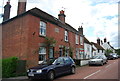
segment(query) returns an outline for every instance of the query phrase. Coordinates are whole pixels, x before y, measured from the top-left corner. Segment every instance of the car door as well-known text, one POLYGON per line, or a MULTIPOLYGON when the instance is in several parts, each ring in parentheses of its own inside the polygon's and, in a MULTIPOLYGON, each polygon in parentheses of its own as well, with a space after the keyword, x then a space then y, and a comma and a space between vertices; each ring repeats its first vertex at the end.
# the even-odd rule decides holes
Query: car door
POLYGON ((69 58, 65 57, 64 60, 65 61, 64 64, 65 62, 64 67, 64 71, 66 72, 70 72, 71 68, 71 62, 69 58))
POLYGON ((65 70, 64 67, 64 59, 60 57, 60 58, 57 59, 55 65, 55 69, 56 75, 58 75, 63 74, 65 70))
POLYGON ((103 55, 103 57, 102 55, 103 63, 106 63, 107 58, 103 55))

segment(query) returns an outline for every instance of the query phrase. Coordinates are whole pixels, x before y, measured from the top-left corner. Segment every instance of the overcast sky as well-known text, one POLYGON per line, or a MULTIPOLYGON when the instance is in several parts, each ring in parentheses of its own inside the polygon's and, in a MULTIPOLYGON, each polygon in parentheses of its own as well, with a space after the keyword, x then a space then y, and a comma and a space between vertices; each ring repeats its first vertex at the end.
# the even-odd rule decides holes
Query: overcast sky
MULTIPOLYGON (((76 29, 78 29, 78 27, 82 25, 84 30, 84 34, 87 39, 91 42, 96 42, 96 41, 98 37, 102 40, 106 37, 107 39, 114 48, 118 48, 118 1, 120 0, 27 0, 27 10, 31 9, 35 7, 36 7, 46 12, 51 15, 52 15, 57 18, 58 18, 58 14, 61 9, 63 9, 65 10, 66 18, 66 23, 70 24, 72 26, 76 29), (63 7, 65 8, 62 8, 63 7)), ((11 0, 10 5, 11 3, 11 12, 10 16, 11 18, 17 15, 17 10, 18 0, 11 0)), ((0 0, 0 15, 3 11, 2 6, 5 5, 7 0, 0 0)), ((2 22, 2 18, 0 18, 0 22, 2 22)))

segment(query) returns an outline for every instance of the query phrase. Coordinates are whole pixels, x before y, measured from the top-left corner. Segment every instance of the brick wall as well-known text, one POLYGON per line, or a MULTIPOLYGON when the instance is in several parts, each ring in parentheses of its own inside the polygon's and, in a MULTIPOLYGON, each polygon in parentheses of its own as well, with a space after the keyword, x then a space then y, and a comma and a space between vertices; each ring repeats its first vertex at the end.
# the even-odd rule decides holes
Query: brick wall
MULTIPOLYGON (((29 14, 26 15, 22 16, 14 19, 11 21, 4 24, 3 23, 2 31, 3 51, 3 58, 11 57, 12 56, 16 56, 23 60, 27 60, 27 68, 34 66, 38 64, 38 56, 39 56, 38 52, 36 52, 39 48, 41 43, 44 43, 45 40, 44 37, 39 36, 40 19, 41 20, 43 19, 36 17, 29 14)), ((75 33, 68 31, 69 35, 69 42, 65 42, 64 39, 64 31, 66 30, 56 25, 46 21, 47 25, 46 29, 47 37, 54 37, 56 41, 55 47, 54 49, 55 53, 55 57, 59 57, 59 54, 55 52, 58 51, 59 51, 59 46, 62 45, 69 47, 71 46, 73 49, 74 58, 75 58, 76 50, 76 48, 83 48, 83 46, 75 44, 75 33)), ((47 56, 48 58, 48 53, 47 56)))

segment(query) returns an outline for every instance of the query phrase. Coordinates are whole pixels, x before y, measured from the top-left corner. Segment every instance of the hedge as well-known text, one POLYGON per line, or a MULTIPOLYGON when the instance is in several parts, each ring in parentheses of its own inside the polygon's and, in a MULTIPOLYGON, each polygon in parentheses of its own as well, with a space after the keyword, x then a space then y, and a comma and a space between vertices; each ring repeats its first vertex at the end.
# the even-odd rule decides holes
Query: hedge
POLYGON ((11 77, 15 75, 16 71, 17 61, 18 63, 18 58, 16 57, 9 57, 11 58, 2 59, 2 77, 5 78, 11 77))

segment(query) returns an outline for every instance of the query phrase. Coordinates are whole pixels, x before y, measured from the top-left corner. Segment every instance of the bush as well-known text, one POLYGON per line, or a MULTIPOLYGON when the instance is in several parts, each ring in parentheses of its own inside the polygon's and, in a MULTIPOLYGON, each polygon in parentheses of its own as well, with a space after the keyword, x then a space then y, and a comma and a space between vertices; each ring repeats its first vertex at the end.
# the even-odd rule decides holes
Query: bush
POLYGON ((7 78, 15 75, 16 71, 16 67, 18 62, 18 58, 16 57, 12 57, 4 59, 2 61, 2 76, 3 78, 7 78))

